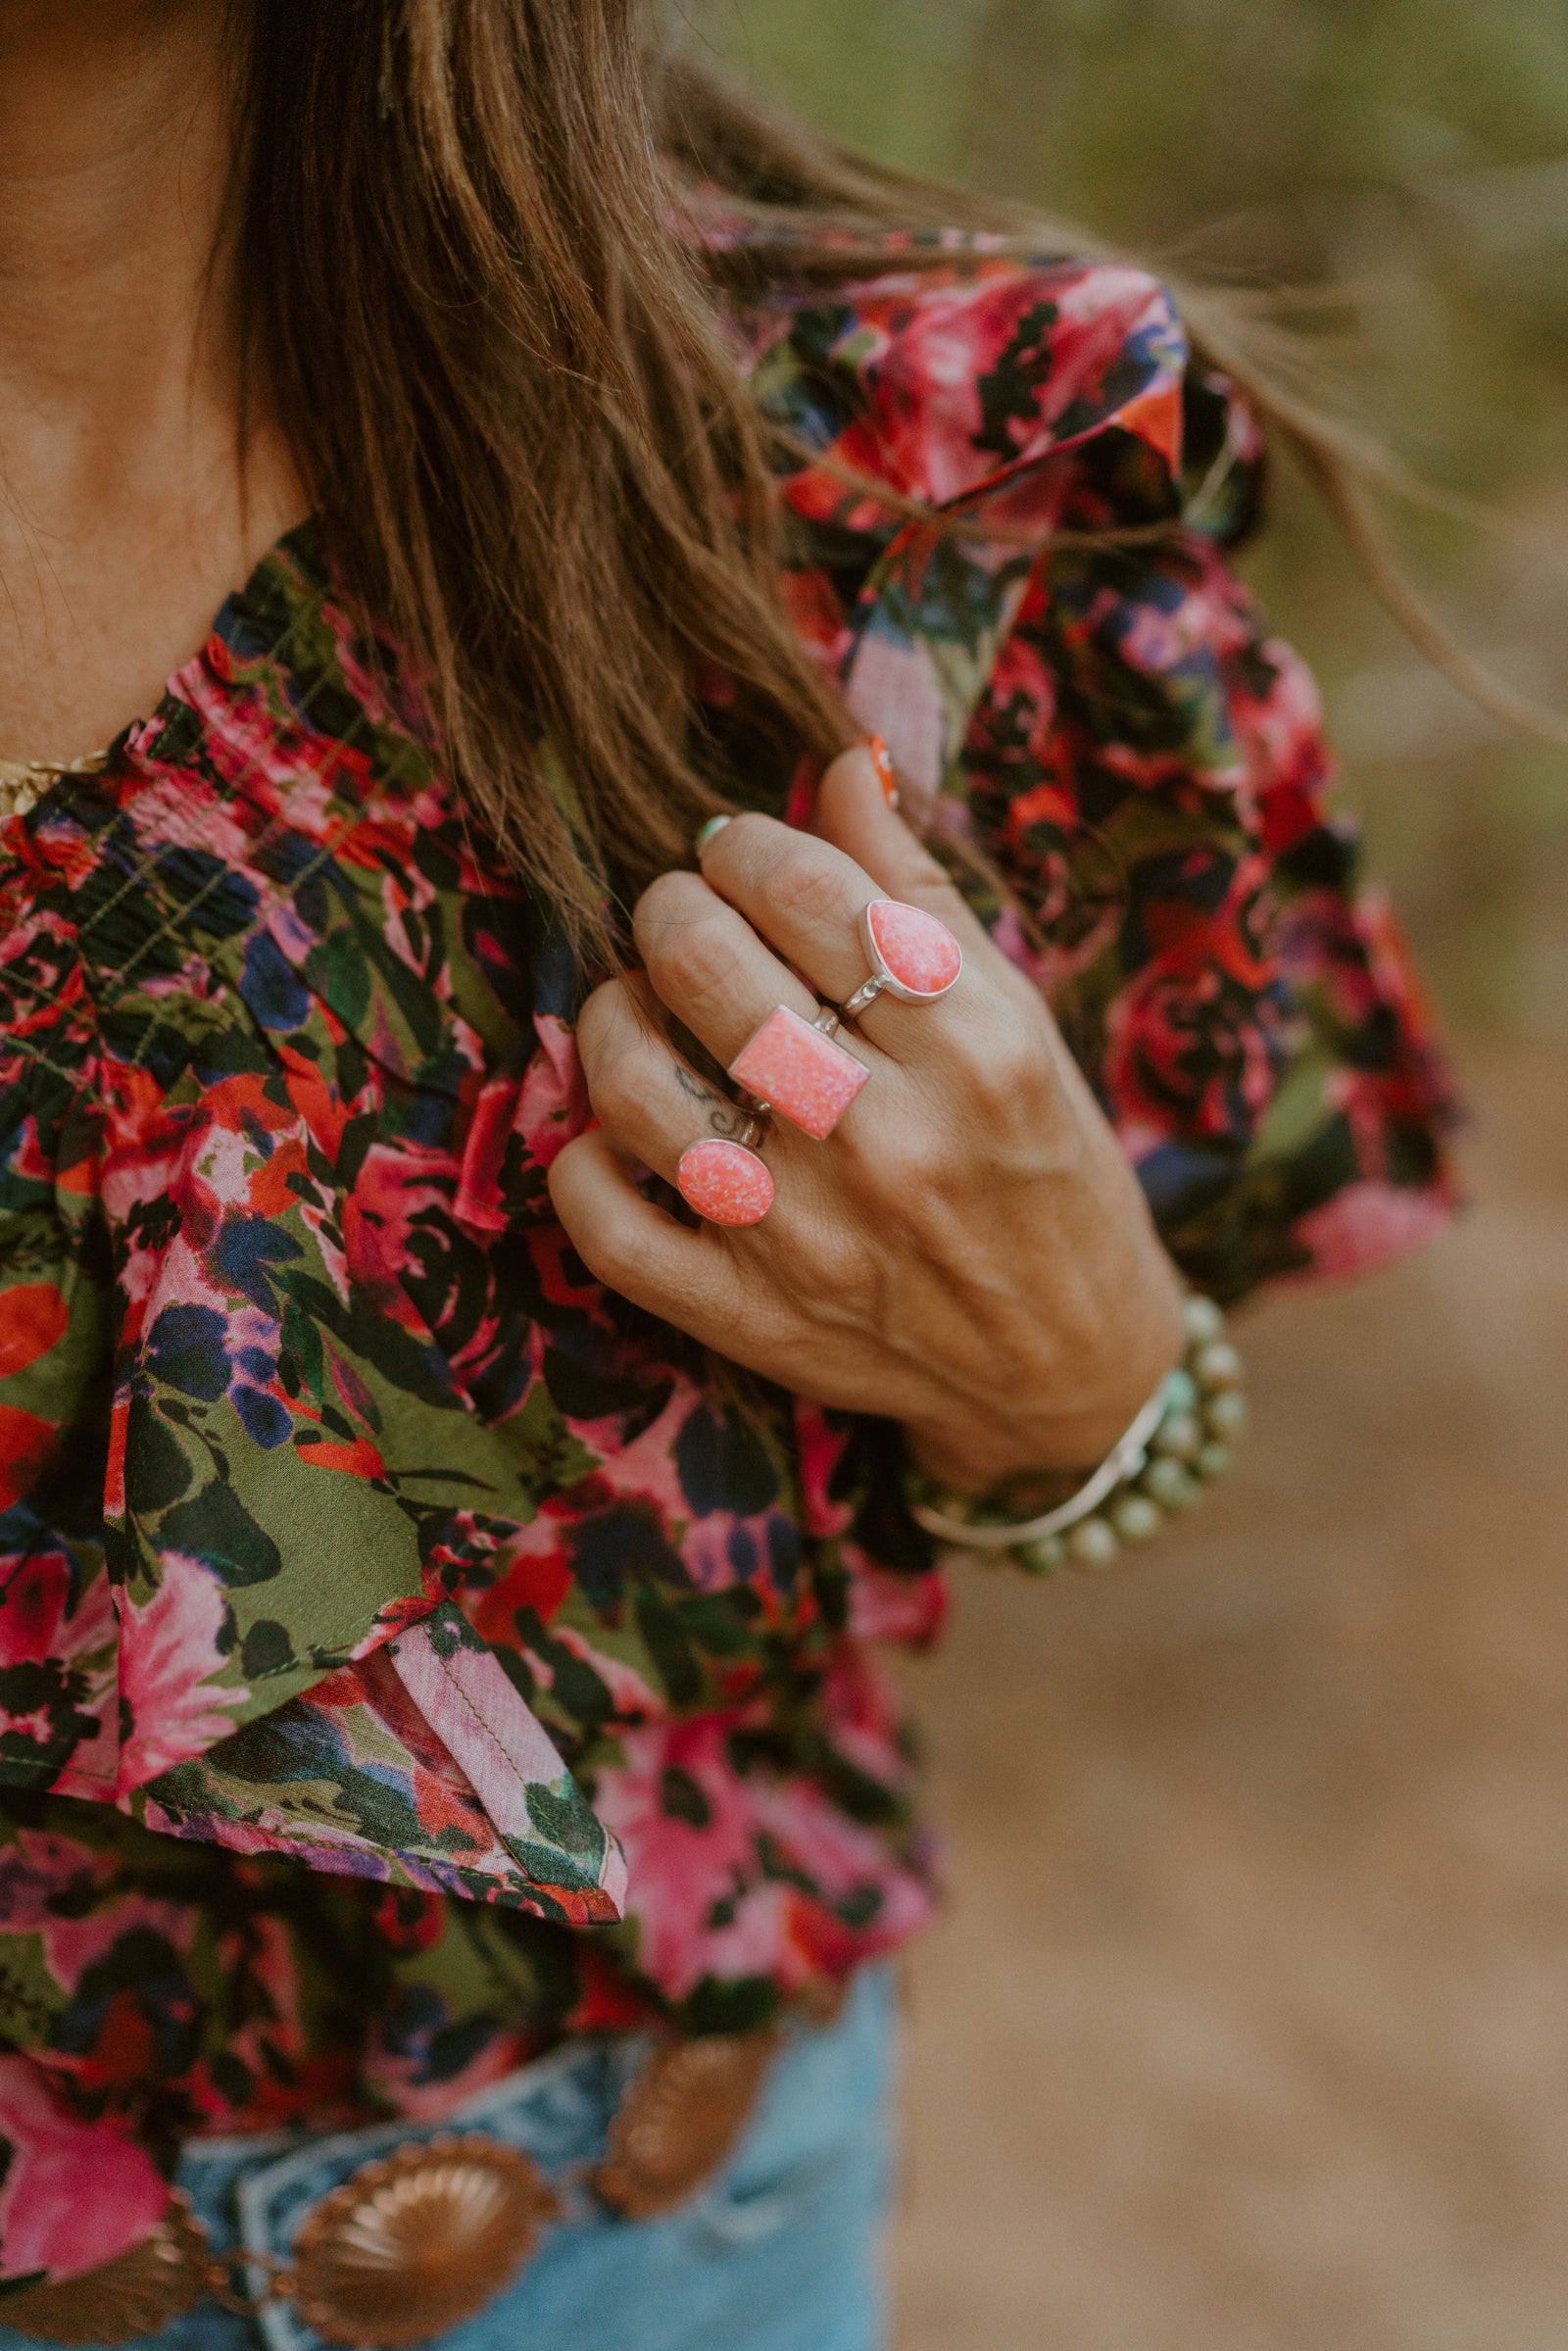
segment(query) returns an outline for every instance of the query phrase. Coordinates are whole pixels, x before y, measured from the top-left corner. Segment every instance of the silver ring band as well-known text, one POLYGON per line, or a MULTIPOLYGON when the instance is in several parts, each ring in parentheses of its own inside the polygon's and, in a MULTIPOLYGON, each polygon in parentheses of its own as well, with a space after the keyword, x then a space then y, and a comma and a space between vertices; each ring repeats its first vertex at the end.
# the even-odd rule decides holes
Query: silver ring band
POLYGON ((841 1007, 841 1017, 848 1019, 856 1019, 863 1009, 885 992, 887 984, 885 977, 880 973, 875 973, 857 989, 841 1007))

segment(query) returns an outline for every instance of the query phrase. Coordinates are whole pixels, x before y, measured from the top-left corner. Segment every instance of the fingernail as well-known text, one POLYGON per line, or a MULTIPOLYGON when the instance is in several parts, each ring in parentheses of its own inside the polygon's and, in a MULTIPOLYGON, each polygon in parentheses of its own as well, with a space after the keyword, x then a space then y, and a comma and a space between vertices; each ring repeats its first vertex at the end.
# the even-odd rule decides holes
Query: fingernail
POLYGON ((694 847, 696 856, 700 859, 706 850, 720 830, 732 821, 730 813, 720 812, 706 821, 696 835, 694 847))
POLYGON ((900 795, 892 759, 884 739, 876 732, 867 737, 865 746, 876 771, 886 805, 895 811, 900 807, 900 795))

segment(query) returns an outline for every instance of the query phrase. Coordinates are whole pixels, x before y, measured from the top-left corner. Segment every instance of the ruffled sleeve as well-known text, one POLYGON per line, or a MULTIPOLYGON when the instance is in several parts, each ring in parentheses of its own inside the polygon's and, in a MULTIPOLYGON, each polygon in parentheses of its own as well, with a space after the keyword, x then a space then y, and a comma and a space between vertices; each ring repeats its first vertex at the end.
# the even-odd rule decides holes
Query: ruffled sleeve
MULTIPOLYGON (((318 994, 296 981, 288 953, 309 960, 297 887, 274 902, 202 844, 188 808, 172 844, 156 821, 157 783, 140 774, 133 831, 97 784, 13 827, 0 882, 0 1785, 112 1805, 161 1835, 593 1926, 621 1915, 625 1862, 514 1679, 448 1595, 450 1580, 534 1515, 523 1462, 493 1439, 408 1298, 386 1228, 418 1215, 418 1199, 366 1175, 389 1119, 418 1125, 420 1096, 393 1011, 445 1051, 460 1024, 394 980, 381 991, 340 955, 318 994), (334 992, 367 1026, 372 1053, 360 1052, 329 1000, 334 992), (357 1094, 322 1078, 332 1046, 357 1094)), ((114 2112, 52 2033, 54 1984, 7 1984, 13 2055, 0 2057, 0 2133, 10 2150, 0 2206, 0 2274, 93 2268, 146 2232, 166 2191, 134 2113, 114 2112), (92 2140, 94 2216, 64 2228, 59 2178, 92 2140)), ((180 788, 209 830, 238 829, 194 774, 180 788)))
MULTIPOLYGON (((11 939, 0 1025, 12 1062, 0 1299, 0 1467, 7 1494, 0 1780, 117 1804, 153 1827, 248 1850, 282 1850, 324 1868, 515 1904, 581 1925, 616 1917, 624 1866, 529 1706, 444 1592, 444 1574, 484 1545, 486 1521, 533 1515, 516 1468, 475 1414, 390 1271, 368 1184, 348 1198, 350 1106, 324 1082, 309 1029, 332 1017, 313 997, 283 1004, 290 969, 247 906, 212 917, 241 932, 231 1012, 179 1030, 180 1073, 148 1067, 175 1044, 146 1024, 160 1003, 155 974, 121 971, 112 1020, 96 1017, 70 926, 30 912, 11 939)), ((376 1089, 368 1077, 353 1173, 362 1176, 376 1089)), ((228 943, 210 943, 215 977, 228 943)))
POLYGON ((794 609, 860 721, 888 739, 911 797, 938 833, 967 846, 1006 888, 967 884, 1006 951, 1039 981, 1141 1176, 1167 1243, 1194 1281, 1231 1300, 1269 1277, 1348 1271, 1378 1263, 1436 1231, 1453 1204, 1444 1147, 1452 1095, 1396 922, 1335 800, 1314 682, 1237 578, 1230 552, 1259 517, 1262 453, 1253 419, 1232 386, 1192 365, 1180 321, 1158 282, 1123 265, 1018 261, 972 252, 834 292, 778 290, 738 328, 763 409, 803 455, 783 482, 795 528, 794 609))

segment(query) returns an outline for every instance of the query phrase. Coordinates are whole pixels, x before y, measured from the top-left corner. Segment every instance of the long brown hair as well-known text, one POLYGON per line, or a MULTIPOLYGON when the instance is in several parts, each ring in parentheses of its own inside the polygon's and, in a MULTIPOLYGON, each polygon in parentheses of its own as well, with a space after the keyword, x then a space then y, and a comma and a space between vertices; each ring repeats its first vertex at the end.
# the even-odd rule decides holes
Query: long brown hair
POLYGON ((422 676, 466 801, 506 855, 551 898, 578 936, 598 934, 601 884, 583 865, 583 834, 604 851, 624 889, 688 857, 692 832, 717 803, 700 758, 699 687, 722 677, 738 721, 807 757, 829 757, 852 738, 848 718, 789 625, 780 595, 774 496, 752 406, 716 336, 700 266, 676 227, 633 0, 253 0, 239 23, 248 137, 238 208, 239 275, 263 367, 342 573, 422 676))
MULTIPOLYGON (((246 130, 235 224, 251 340, 344 578, 421 676, 465 799, 506 857, 545 894, 578 941, 606 948, 596 852, 627 892, 687 856, 693 830, 718 803, 704 750, 703 681, 722 678, 734 722, 784 761, 831 757, 855 731, 828 682, 799 643, 782 604, 778 504, 763 427, 715 330, 710 262, 691 230, 684 191, 717 185, 751 213, 757 240, 730 268, 769 267, 770 235, 796 271, 877 261, 893 228, 967 222, 1040 249, 1083 250, 1091 241, 1069 231, 1053 238, 1036 218, 886 171, 774 117, 691 66, 648 57, 638 0, 231 0, 246 130)), ((1345 454, 1275 401, 1281 421, 1339 489, 1345 454)))

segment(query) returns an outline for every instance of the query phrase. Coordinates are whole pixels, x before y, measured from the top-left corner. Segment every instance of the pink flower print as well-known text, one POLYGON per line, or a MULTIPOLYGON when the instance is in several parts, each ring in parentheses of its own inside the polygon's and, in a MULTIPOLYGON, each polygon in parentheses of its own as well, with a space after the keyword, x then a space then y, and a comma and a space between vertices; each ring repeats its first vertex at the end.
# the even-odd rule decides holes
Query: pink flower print
POLYGON ((523 2033, 495 2026, 465 2064, 452 2073, 443 2068, 432 2080, 420 2072, 431 2061, 427 2045, 418 2041, 413 2047, 370 2044, 360 2070, 366 2087, 378 2096, 401 2119, 412 2123, 439 2124, 466 2099, 500 2082, 525 2062, 530 2052, 523 2033))
POLYGON ((1310 1253, 1309 1278, 1340 1278, 1366 1273, 1432 1240, 1451 1219, 1454 1201, 1445 1194, 1425 1193, 1377 1181, 1366 1181, 1350 1186, 1297 1221, 1292 1237, 1310 1253))
POLYGON ((425 1328, 403 1288, 403 1277, 409 1266, 421 1264, 436 1236, 450 1249, 446 1226, 456 1169, 449 1153, 405 1143, 395 1146, 376 1144, 367 1152, 355 1193, 344 1202, 343 1221, 349 1270, 353 1281, 372 1297, 381 1311, 422 1337, 425 1328))
POLYGON ((542 1167, 548 1167, 564 1145, 582 1131, 588 1115, 586 1088, 573 1031, 553 1014, 538 1012, 534 1022, 539 1050, 525 1070, 514 1125, 532 1158, 542 1167))
POLYGON ((849 1630, 856 1640, 924 1647, 935 1640, 947 1615, 948 1595, 944 1580, 939 1574, 900 1574, 882 1568, 854 1546, 846 1546, 845 1557, 849 1570, 849 1630))
POLYGON ((567 1624, 555 1628, 556 1643, 588 1666, 604 1685, 609 1693, 617 1723, 656 1720, 665 1709, 665 1699, 629 1664, 594 1646, 579 1631, 567 1624))
POLYGON ((625 1766, 596 1775, 594 1811, 620 1841, 627 1861, 627 1901, 640 1923, 639 1967, 672 2000, 687 1996, 710 1966, 709 1916, 715 1904, 735 1894, 755 1866, 752 1842, 754 1806, 727 1756, 725 1739, 739 1718, 729 1713, 624 1733, 625 1766))
POLYGON ((78 2122, 54 2095, 41 2069, 24 2057, 0 2054, 0 2138, 9 2143, 10 2159, 0 2190, 0 2270, 10 2279, 44 2271, 57 2279, 76 2276, 117 2258, 152 2232, 167 2209, 170 2191, 148 2153, 108 2126, 78 2122))
POLYGON ((30 1692, 24 1713, 0 1708, 0 1720, 12 1744, 26 1737, 36 1744, 39 1762, 53 1762, 58 1775, 52 1784, 57 1792, 101 1799, 114 1788, 118 1732, 117 1623, 108 1580, 100 1565, 89 1564, 83 1576, 64 1551, 39 1552, 13 1567, 0 1594, 0 1667, 46 1667, 44 1676, 17 1677, 30 1692))
POLYGON ((0 1932, 10 1935, 39 1935, 47 1977, 65 1991, 74 1994, 84 1972, 104 1958, 123 1936, 141 1931, 158 1936, 179 1950, 189 1944, 199 1915, 189 1905, 166 1902, 128 1891, 91 1902, 82 1898, 117 1867, 114 1860, 63 1836, 23 1830, 13 1846, 0 1850, 0 1932))
POLYGON ((795 1401, 794 1420, 799 1467, 802 1526, 809 1537, 820 1540, 844 1534, 852 1522, 849 1504, 833 1495, 831 1488, 848 1441, 848 1431, 839 1417, 830 1418, 822 1408, 802 1398, 795 1401))
POLYGON ((130 1724, 122 1754, 117 1793, 120 1798, 178 1763, 200 1754, 234 1728, 229 1715, 246 1703, 250 1692, 243 1687, 217 1688, 214 1678, 226 1664, 219 1642, 224 1620, 224 1601, 218 1583, 198 1560, 172 1550, 162 1555, 163 1582, 143 1606, 121 1596, 120 1693, 130 1724))
POLYGON ((927 1922, 935 1906, 934 1889, 926 1880, 898 1865, 881 1837, 841 1814, 820 1788, 801 1778, 772 1785, 759 1784, 751 1792, 756 1827, 769 1835, 784 1857, 819 1890, 819 1898, 791 1910, 793 1952, 781 1950, 773 1962, 786 1981, 797 1983, 825 1965, 833 1971, 902 1943, 927 1922), (874 1894, 875 1906, 865 1923, 851 1929, 833 1916, 832 1905, 874 1894))
MULTIPOLYGON (((902 1725, 895 1699, 874 1655, 855 1641, 839 1641, 821 1691, 823 1719, 835 1747, 862 1773, 891 1789, 910 1787, 914 1771, 900 1739, 902 1725)), ((908 1580, 921 1587, 930 1586, 946 1597, 941 1577, 922 1576, 908 1580)))
POLYGON ((65 1551, 34 1552, 9 1576, 0 1592, 0 1667, 41 1662, 52 1657, 69 1663, 114 1645, 117 1630, 110 1589, 103 1573, 87 1574, 79 1589, 65 1551), (73 1609, 73 1592, 78 1592, 73 1609))

